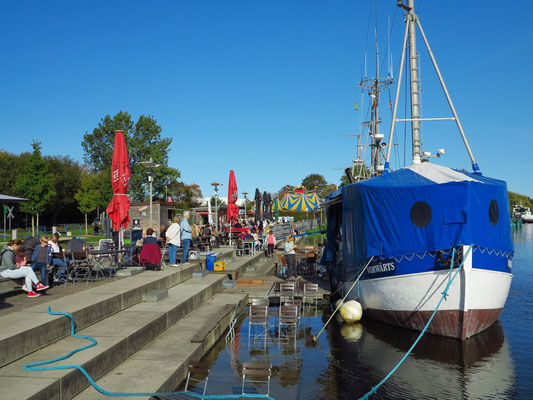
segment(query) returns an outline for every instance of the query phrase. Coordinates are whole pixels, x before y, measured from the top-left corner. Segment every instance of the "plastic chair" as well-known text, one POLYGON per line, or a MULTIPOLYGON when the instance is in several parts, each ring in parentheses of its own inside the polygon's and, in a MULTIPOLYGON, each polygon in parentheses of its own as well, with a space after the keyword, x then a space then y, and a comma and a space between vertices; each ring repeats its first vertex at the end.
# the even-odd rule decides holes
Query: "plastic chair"
MULTIPOLYGON (((282 334, 282 328, 286 326, 287 330, 291 327, 294 327, 295 337, 296 339, 296 331, 299 321, 299 308, 295 305, 281 305, 279 310, 278 325, 278 338, 281 338, 282 334)), ((288 335, 284 335, 285 338, 288 338, 288 335)))

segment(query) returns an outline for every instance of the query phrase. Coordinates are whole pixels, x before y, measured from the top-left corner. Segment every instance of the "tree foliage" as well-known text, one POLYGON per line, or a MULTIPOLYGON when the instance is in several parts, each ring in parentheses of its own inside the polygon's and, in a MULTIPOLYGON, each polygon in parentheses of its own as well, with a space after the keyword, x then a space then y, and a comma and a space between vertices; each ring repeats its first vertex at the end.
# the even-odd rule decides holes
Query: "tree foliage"
POLYGON ((202 197, 202 193, 199 184, 186 184, 183 182, 179 181, 174 183, 170 187, 170 192, 175 202, 178 207, 185 210, 189 210, 200 205, 202 197))
POLYGON ((54 178, 52 173, 49 172, 48 165, 41 155, 41 143, 37 141, 32 142, 33 152, 28 158, 24 167, 17 176, 15 186, 17 194, 21 197, 31 200, 26 203, 21 203, 20 208, 22 211, 33 215, 42 213, 45 209, 50 199, 56 194, 53 185, 54 178))
POLYGON ((81 213, 87 214, 93 211, 97 208, 98 204, 99 196, 99 185, 98 176, 93 174, 84 173, 81 179, 80 187, 77 191, 74 196, 78 204, 78 208, 81 213))
POLYGON ((160 166, 153 168, 153 191, 156 197, 165 192, 165 186, 172 185, 181 174, 177 169, 168 167, 168 155, 172 139, 162 137, 162 128, 153 117, 143 115, 134 123, 129 113, 121 111, 112 117, 108 115, 102 119, 92 133, 85 133, 82 145, 85 153, 84 160, 89 167, 98 173, 110 173, 113 152, 115 132, 119 129, 123 131, 130 161, 130 168, 131 172, 129 194, 133 201, 141 201, 146 199, 149 189, 147 178, 148 170, 139 163, 151 159, 160 166))
POLYGON ((328 183, 324 176, 314 173, 307 176, 302 180, 301 184, 308 190, 314 190, 316 185, 317 189, 317 190, 322 191, 327 184, 328 186, 328 183))

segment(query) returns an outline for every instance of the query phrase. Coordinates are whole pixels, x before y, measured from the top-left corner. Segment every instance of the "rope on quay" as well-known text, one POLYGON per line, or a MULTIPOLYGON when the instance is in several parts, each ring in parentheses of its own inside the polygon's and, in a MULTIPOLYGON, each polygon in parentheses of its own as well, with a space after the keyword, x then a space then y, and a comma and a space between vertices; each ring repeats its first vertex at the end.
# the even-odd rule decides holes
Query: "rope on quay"
POLYGON ((452 277, 455 253, 455 248, 453 249, 451 262, 450 267, 449 279, 446 287, 442 293, 442 296, 437 305, 434 311, 423 330, 421 332, 413 344, 407 352, 397 364, 389 373, 386 377, 375 386, 367 393, 358 400, 365 400, 367 399, 378 390, 378 388, 386 382, 401 365, 409 355, 426 331, 440 306, 443 300, 447 298, 447 293, 453 281, 459 272, 462 268, 465 261, 472 247, 470 245, 466 252, 460 265, 456 270, 452 277))
POLYGON ((28 364, 24 366, 24 371, 40 371, 53 370, 76 369, 80 371, 85 376, 88 381, 96 390, 104 395, 118 397, 118 396, 143 397, 149 396, 156 397, 173 397, 179 399, 179 395, 184 395, 201 399, 227 399, 250 398, 254 398, 272 400, 276 400, 268 395, 254 394, 224 395, 203 395, 188 391, 160 392, 141 392, 137 393, 127 392, 110 392, 98 386, 84 368, 78 365, 73 365, 51 366, 46 367, 42 365, 51 364, 66 359, 79 352, 97 345, 97 341, 93 337, 75 334, 75 321, 71 314, 60 312, 52 312, 49 306, 47 312, 51 315, 60 315, 67 316, 71 322, 71 336, 77 338, 90 340, 92 343, 74 350, 64 356, 49 360, 28 364))
POLYGON ((317 335, 313 336, 313 342, 315 343, 317 342, 319 337, 332 319, 336 312, 337 312, 344 302, 344 301, 348 296, 353 289, 355 285, 359 280, 368 267, 372 261, 374 257, 375 256, 372 256, 367 263, 363 269, 346 294, 342 300, 343 301, 339 303, 334 311, 331 315, 327 322, 324 325, 317 335))

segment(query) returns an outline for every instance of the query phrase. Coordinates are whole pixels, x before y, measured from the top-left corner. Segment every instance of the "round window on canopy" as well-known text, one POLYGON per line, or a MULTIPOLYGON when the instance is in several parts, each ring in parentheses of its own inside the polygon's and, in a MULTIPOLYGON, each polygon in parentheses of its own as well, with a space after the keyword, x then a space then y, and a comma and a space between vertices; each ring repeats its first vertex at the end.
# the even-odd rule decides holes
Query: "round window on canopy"
POLYGON ((497 224, 499 220, 499 209, 497 201, 493 199, 490 203, 488 213, 490 222, 493 226, 497 225, 497 224))
POLYGON ((432 211, 430 206, 426 202, 420 201, 415 202, 410 211, 410 216, 412 223, 416 226, 420 228, 424 228, 431 222, 432 216, 432 211))

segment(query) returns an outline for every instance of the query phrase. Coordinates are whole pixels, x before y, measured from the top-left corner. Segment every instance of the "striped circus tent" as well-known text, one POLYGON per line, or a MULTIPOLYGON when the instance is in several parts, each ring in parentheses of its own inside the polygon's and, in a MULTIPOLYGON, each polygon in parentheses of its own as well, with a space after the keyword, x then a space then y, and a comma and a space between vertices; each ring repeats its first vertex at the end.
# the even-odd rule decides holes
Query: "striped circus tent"
POLYGON ((298 190, 294 193, 290 193, 286 192, 283 198, 280 203, 281 210, 298 211, 316 211, 320 203, 320 199, 315 191, 310 192, 306 192, 298 190))

